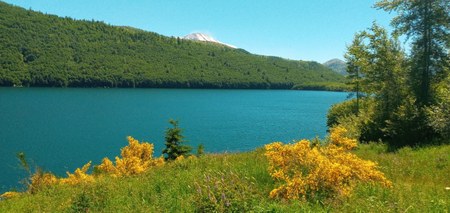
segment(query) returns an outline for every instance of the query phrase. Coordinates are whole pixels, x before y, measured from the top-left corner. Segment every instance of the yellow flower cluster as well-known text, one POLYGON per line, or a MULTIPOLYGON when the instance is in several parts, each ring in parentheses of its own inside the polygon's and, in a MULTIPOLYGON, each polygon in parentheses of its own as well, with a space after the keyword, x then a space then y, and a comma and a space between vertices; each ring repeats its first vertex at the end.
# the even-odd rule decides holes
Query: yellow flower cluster
POLYGON ((10 199, 18 196, 22 193, 18 192, 14 192, 8 191, 10 192, 6 192, 0 195, 0 198, 3 199, 10 199))
MULTIPOLYGON (((154 145, 146 142, 141 143, 137 140, 130 136, 128 138, 129 145, 121 149, 121 154, 122 158, 116 157, 115 160, 115 165, 108 158, 104 158, 101 164, 95 167, 103 174, 109 174, 113 176, 127 176, 141 173, 152 167, 165 164, 163 156, 155 159, 152 157, 154 150, 154 145)), ((91 165, 91 160, 81 168, 77 168, 73 173, 67 172, 67 178, 57 178, 54 174, 39 170, 31 176, 28 188, 28 193, 34 193, 43 188, 51 185, 60 184, 67 184, 74 185, 84 183, 94 182, 96 175, 92 175, 87 173, 91 165)), ((20 194, 19 192, 6 192, 0 196, 3 199, 8 199, 16 196, 20 194)), ((185 157, 177 159, 177 160, 181 160, 185 157)))
POLYGON ((61 183, 66 184, 75 185, 81 183, 93 182, 94 181, 94 177, 91 175, 87 174, 87 172, 91 165, 91 161, 90 161, 81 168, 82 169, 78 168, 76 169, 73 174, 66 172, 67 174, 67 178, 61 178, 60 181, 61 183))
POLYGON ((336 146, 341 147, 346 150, 351 150, 357 147, 357 141, 354 139, 349 138, 345 136, 348 130, 340 126, 338 126, 336 127, 332 128, 330 132, 330 138, 331 144, 335 145, 336 146))
POLYGON ((85 183, 92 182, 96 179, 91 175, 87 174, 87 172, 91 165, 91 162, 86 163, 81 169, 79 168, 76 169, 73 174, 67 172, 67 178, 57 178, 54 174, 47 172, 38 171, 32 175, 30 179, 30 183, 28 187, 28 192, 32 193, 32 194, 36 192, 44 187, 57 184, 66 184, 75 185, 81 183, 85 183))
POLYGON ((158 158, 154 159, 152 156, 154 151, 154 145, 146 142, 139 143, 139 141, 130 136, 126 139, 128 139, 129 145, 121 149, 121 153, 122 159, 116 156, 114 165, 112 161, 107 158, 104 158, 99 166, 95 167, 100 171, 117 177, 120 176, 127 176, 141 173, 147 170, 152 167, 162 165, 165 163, 163 157, 158 158))
POLYGON ((182 155, 178 156, 175 160, 176 161, 181 161, 185 159, 186 158, 182 155))
POLYGON ((43 187, 51 185, 56 184, 59 182, 58 178, 54 175, 51 173, 41 171, 43 170, 38 169, 30 178, 30 182, 28 185, 28 192, 33 194, 43 187))
POLYGON ((265 146, 266 151, 265 154, 269 161, 269 171, 271 176, 276 180, 281 182, 280 186, 270 192, 270 197, 275 198, 293 199, 304 200, 320 196, 330 197, 333 196, 348 196, 358 182, 369 182, 373 183, 378 182, 387 187, 391 187, 391 182, 386 179, 383 173, 377 170, 377 164, 373 162, 360 159, 348 151, 356 147, 356 140, 345 137, 346 130, 341 127, 331 129, 330 138, 330 143, 323 146, 313 146, 309 140, 302 140, 296 143, 290 144, 284 144, 280 142, 276 142, 265 146))

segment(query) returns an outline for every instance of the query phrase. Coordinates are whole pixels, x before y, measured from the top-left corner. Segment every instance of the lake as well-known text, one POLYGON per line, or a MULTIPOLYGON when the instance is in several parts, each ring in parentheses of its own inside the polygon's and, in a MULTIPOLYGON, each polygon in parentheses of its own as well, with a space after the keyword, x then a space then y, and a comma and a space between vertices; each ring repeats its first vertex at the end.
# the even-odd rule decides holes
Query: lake
POLYGON ((206 152, 228 152, 247 151, 275 141, 289 142, 304 138, 324 137, 326 133, 326 113, 331 105, 345 100, 347 93, 337 92, 277 90, 205 90, 183 89, 99 89, 49 88, 0 88, 0 172, 0 193, 18 186, 18 181, 27 175, 20 167, 15 153, 24 152, 32 165, 39 166, 58 175, 64 175, 67 170, 71 172, 91 160, 98 165, 103 157, 113 158, 120 154, 120 148, 128 144, 125 136, 132 136, 141 141, 155 143, 155 156, 160 156, 164 145, 164 132, 169 126, 168 119, 177 119, 189 144, 195 148, 200 144, 204 144, 206 152))

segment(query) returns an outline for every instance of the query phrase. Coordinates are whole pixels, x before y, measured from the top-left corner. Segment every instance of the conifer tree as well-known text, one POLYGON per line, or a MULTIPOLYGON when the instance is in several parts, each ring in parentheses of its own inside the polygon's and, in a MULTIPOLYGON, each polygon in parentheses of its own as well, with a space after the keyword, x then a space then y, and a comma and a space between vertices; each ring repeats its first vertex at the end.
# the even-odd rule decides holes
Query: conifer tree
POLYGON ((170 119, 169 123, 174 126, 172 128, 168 128, 165 133, 165 144, 166 148, 162 152, 165 156, 165 160, 174 160, 178 157, 181 156, 185 156, 189 155, 192 149, 191 147, 187 145, 183 145, 186 141, 184 140, 184 136, 180 133, 182 133, 182 129, 178 127, 178 121, 170 119))

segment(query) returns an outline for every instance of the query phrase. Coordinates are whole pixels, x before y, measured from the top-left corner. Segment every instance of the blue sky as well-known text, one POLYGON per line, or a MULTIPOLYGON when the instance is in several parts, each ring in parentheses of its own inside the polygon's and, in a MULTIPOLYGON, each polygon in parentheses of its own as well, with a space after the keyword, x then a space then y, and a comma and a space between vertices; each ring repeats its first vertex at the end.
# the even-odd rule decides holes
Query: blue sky
POLYGON ((314 60, 322 63, 333 58, 342 58, 347 46, 352 40, 355 33, 371 26, 372 22, 376 20, 379 24, 390 29, 389 22, 394 15, 372 8, 376 0, 231 0, 98 0, 4 0, 5 2, 26 8, 60 16, 67 16, 77 19, 99 20, 113 25, 130 26, 154 32, 168 36, 183 36, 193 32, 201 32, 209 34, 218 40, 247 50, 256 54, 277 56, 297 60, 314 60))

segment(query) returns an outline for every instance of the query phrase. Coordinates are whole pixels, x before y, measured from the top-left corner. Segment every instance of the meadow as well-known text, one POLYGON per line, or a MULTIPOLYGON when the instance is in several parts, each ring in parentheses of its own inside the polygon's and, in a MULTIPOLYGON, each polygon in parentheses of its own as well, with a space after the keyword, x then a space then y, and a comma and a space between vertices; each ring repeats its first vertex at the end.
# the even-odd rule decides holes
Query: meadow
POLYGON ((393 184, 393 188, 385 188, 379 185, 369 184, 359 184, 350 196, 312 201, 287 200, 269 197, 270 192, 277 185, 268 173, 269 162, 262 147, 249 152, 216 154, 210 153, 199 157, 170 162, 162 166, 153 168, 144 173, 120 178, 109 176, 100 177, 93 182, 76 185, 59 184, 46 187, 34 194, 26 193, 0 202, 0 212, 202 212, 206 211, 227 212, 235 211, 258 212, 411 212, 448 212, 450 208, 450 195, 448 174, 450 174, 450 145, 446 145, 414 148, 407 147, 394 151, 389 151, 387 145, 379 143, 361 144, 352 152, 363 159, 377 162, 380 169, 393 184))

